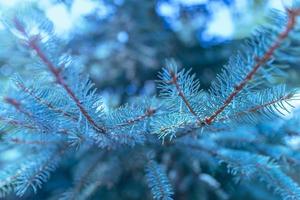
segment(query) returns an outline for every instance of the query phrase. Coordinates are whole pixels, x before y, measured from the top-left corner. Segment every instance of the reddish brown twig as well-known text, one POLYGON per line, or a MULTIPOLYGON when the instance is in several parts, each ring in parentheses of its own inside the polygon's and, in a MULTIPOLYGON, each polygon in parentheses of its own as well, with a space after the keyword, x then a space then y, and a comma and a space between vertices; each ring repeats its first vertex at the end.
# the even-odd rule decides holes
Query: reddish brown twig
POLYGON ((245 115, 249 113, 253 113, 263 109, 269 106, 275 105, 275 104, 285 100, 287 100, 291 99, 292 95, 290 94, 286 95, 285 95, 279 98, 272 101, 268 102, 264 104, 255 106, 247 110, 235 113, 233 115, 224 117, 219 119, 218 121, 222 121, 235 117, 237 117, 245 115))
POLYGON ((37 101, 42 104, 46 106, 51 110, 53 110, 53 111, 61 114, 75 121, 79 120, 78 119, 78 118, 69 113, 68 113, 64 111, 59 108, 56 107, 42 98, 35 94, 34 93, 33 91, 28 88, 23 84, 21 82, 17 81, 16 84, 18 87, 31 96, 37 101))
POLYGON ((5 139, 5 142, 9 142, 17 144, 30 145, 44 145, 57 144, 57 142, 53 141, 49 141, 33 140, 28 140, 28 141, 17 138, 12 138, 10 139, 5 139))
POLYGON ((261 67, 271 58, 275 51, 275 50, 279 48, 284 39, 286 39, 291 31, 294 27, 296 23, 296 18, 300 13, 300 9, 295 10, 291 10, 287 9, 288 15, 288 21, 286 26, 283 32, 280 33, 274 43, 273 43, 262 57, 256 59, 257 61, 253 68, 241 82, 235 87, 233 92, 228 96, 223 105, 219 108, 210 116, 205 119, 206 124, 211 124, 219 114, 223 112, 226 107, 230 105, 230 104, 233 100, 244 88, 247 84, 254 76, 261 67))
POLYGON ((18 126, 30 129, 35 129, 35 127, 28 124, 26 124, 23 122, 12 119, 5 118, 1 116, 0 117, 0 121, 4 121, 2 122, 9 124, 13 126, 18 126))
POLYGON ((169 82, 175 86, 179 96, 180 96, 186 106, 191 114, 194 115, 198 123, 198 124, 202 124, 203 123, 202 121, 197 114, 193 109, 185 95, 180 87, 179 83, 178 82, 178 78, 174 71, 170 70, 169 72, 171 76, 172 80, 169 82))
POLYGON ((137 117, 133 119, 130 119, 123 123, 116 125, 122 127, 124 126, 127 126, 141 121, 148 117, 149 117, 153 116, 156 112, 158 110, 151 108, 150 108, 146 110, 144 114, 137 117))
POLYGON ((8 97, 4 97, 4 101, 8 104, 12 105, 13 107, 21 113, 22 113, 30 118, 34 117, 33 116, 33 114, 23 109, 21 105, 21 101, 20 103, 18 100, 8 97))
POLYGON ((34 50, 37 55, 41 60, 47 67, 48 69, 56 79, 57 84, 61 85, 64 90, 66 91, 69 96, 74 102, 79 109, 80 111, 90 124, 98 131, 104 133, 106 132, 105 128, 99 126, 89 114, 83 106, 80 101, 76 96, 74 92, 71 89, 66 83, 62 77, 59 68, 52 63, 44 53, 37 43, 39 37, 35 36, 30 36, 26 31, 24 27, 16 17, 14 21, 15 26, 18 31, 23 34, 24 37, 26 37, 28 44, 29 47, 34 50))

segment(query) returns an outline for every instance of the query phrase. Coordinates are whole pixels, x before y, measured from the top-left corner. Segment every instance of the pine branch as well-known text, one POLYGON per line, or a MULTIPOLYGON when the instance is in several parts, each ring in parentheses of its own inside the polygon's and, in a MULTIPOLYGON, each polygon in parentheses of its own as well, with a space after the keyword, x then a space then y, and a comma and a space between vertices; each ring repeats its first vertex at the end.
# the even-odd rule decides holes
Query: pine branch
POLYGON ((146 168, 146 173, 147 182, 152 191, 153 197, 156 200, 172 200, 173 191, 170 184, 167 176, 165 172, 162 167, 158 165, 155 161, 151 160, 148 164, 146 168))
MULTIPOLYGON (((75 185, 75 189, 74 187, 70 192, 67 192, 67 194, 65 194, 66 199, 71 200, 76 200, 80 194, 83 187, 85 186, 87 179, 89 179, 91 174, 95 171, 98 166, 98 163, 101 161, 102 157, 103 156, 98 156, 98 157, 95 161, 91 163, 87 169, 85 169, 85 171, 78 181, 75 185)), ((63 197, 62 199, 64 199, 63 197)))
POLYGON ((170 68, 169 67, 169 72, 171 76, 172 80, 171 78, 170 84, 174 84, 178 93, 178 94, 182 99, 185 104, 192 115, 197 119, 198 123, 198 124, 202 124, 203 123, 202 121, 193 109, 191 105, 187 99, 180 86, 178 82, 178 78, 175 72, 170 68))
MULTIPOLYGON (((241 117, 249 114, 258 112, 259 111, 267 108, 270 107, 278 105, 280 103, 285 102, 289 100, 293 99, 294 95, 293 93, 288 93, 290 94, 285 94, 280 97, 273 100, 260 105, 254 106, 244 111, 238 112, 233 114, 229 116, 228 116, 218 119, 218 121, 224 121, 229 119, 241 117)), ((292 106, 291 104, 290 106, 292 106)), ((279 110, 278 112, 280 112, 279 110)))
POLYGON ((13 98, 7 97, 5 97, 4 100, 6 103, 12 105, 16 110, 30 118, 33 118, 33 114, 27 111, 22 108, 21 102, 20 102, 17 100, 13 98))
POLYGON ((14 189, 16 185, 16 183, 15 183, 18 176, 19 178, 20 174, 21 176, 22 170, 16 170, 15 174, 5 178, 5 179, 0 180, 0 198, 3 198, 11 192, 15 190, 14 189))
POLYGON ((279 48, 283 41, 287 38, 289 34, 293 29, 296 23, 296 18, 300 13, 300 9, 295 9, 297 10, 287 10, 288 14, 288 21, 287 23, 284 31, 280 33, 275 41, 269 48, 262 57, 260 57, 256 58, 256 63, 253 67, 253 68, 241 82, 235 87, 233 92, 228 96, 223 105, 216 110, 211 116, 205 118, 205 121, 208 125, 212 123, 218 115, 224 111, 224 110, 241 91, 242 91, 249 81, 251 81, 259 69, 271 58, 275 51, 275 50, 279 48))
POLYGON ((161 89, 160 96, 164 98, 167 107, 169 107, 170 111, 178 112, 182 114, 189 114, 193 120, 196 120, 197 124, 200 125, 202 124, 200 117, 203 111, 203 107, 201 101, 203 97, 203 93, 200 89, 200 82, 195 79, 195 74, 190 74, 191 70, 186 71, 183 69, 178 71, 176 62, 173 60, 167 60, 167 65, 159 75, 160 80, 159 83, 158 88, 161 89))
POLYGON ((143 121, 143 120, 152 116, 157 112, 157 109, 152 108, 148 108, 143 115, 137 116, 137 117, 133 119, 129 119, 125 122, 117 125, 118 126, 122 126, 120 127, 125 126, 132 125, 132 124, 143 121))
POLYGON ((23 91, 31 96, 38 102, 43 105, 44 105, 50 109, 48 110, 51 110, 60 114, 64 115, 66 117, 72 119, 70 120, 78 121, 78 118, 69 113, 68 113, 64 111, 59 108, 56 107, 42 98, 35 94, 34 91, 27 87, 22 83, 20 81, 16 81, 16 85, 23 91))
MULTIPOLYGON (((38 123, 34 115, 34 114, 24 109, 22 104, 21 103, 21 102, 16 99, 8 97, 5 97, 4 100, 7 103, 11 105, 18 111, 39 124, 36 125, 43 127, 44 128, 46 128, 43 123, 42 125, 39 121, 38 123)), ((65 129, 58 129, 57 131, 62 134, 68 134, 68 131, 65 129)), ((29 125, 25 125, 24 123, 24 127, 26 128, 33 129, 37 129, 34 127, 29 125)), ((8 121, 8 123, 18 123, 20 122, 14 121, 8 121)))
POLYGON ((8 171, 6 176, 4 176, 5 178, 0 180, 0 197, 4 197, 13 190, 19 197, 23 196, 30 186, 36 193, 37 188, 40 188, 42 183, 48 179, 50 175, 49 173, 55 169, 57 163, 59 159, 60 161, 60 157, 67 149, 69 145, 64 146, 59 148, 48 156, 44 151, 39 153, 36 158, 32 159, 32 158, 27 159, 23 163, 20 159, 20 163, 16 163, 7 169, 3 169, 2 172, 8 171))
POLYGON ((176 145, 184 145, 188 148, 201 152, 205 152, 209 154, 213 157, 218 159, 220 163, 226 163, 228 170, 228 172, 235 176, 237 181, 244 179, 249 179, 254 178, 267 185, 268 189, 273 189, 275 193, 279 194, 283 199, 300 199, 300 188, 297 183, 293 181, 290 177, 283 173, 279 166, 271 160, 269 157, 247 152, 246 151, 225 149, 220 147, 213 143, 211 144, 207 141, 196 141, 187 139, 176 145))
POLYGON ((42 187, 43 182, 45 182, 49 179, 50 175, 50 171, 51 172, 55 170, 57 166, 59 161, 61 160, 61 156, 66 152, 69 147, 66 143, 63 146, 59 148, 55 151, 47 158, 41 158, 42 160, 39 164, 39 162, 34 163, 33 166, 27 166, 28 168, 25 172, 16 177, 16 186, 15 190, 17 196, 23 196, 27 190, 30 186, 33 190, 35 194, 36 193, 38 189, 42 187))
POLYGON ((81 200, 90 199, 91 195, 96 192, 98 187, 108 185, 106 186, 111 186, 113 182, 114 182, 118 179, 120 170, 121 169, 120 164, 118 159, 110 158, 107 160, 103 157, 109 152, 107 151, 98 153, 87 152, 85 158, 76 166, 76 170, 74 172, 74 185, 60 196, 59 200, 81 200))
POLYGON ((32 140, 28 140, 30 141, 20 139, 18 138, 12 138, 8 140, 6 138, 5 142, 9 142, 19 145, 17 144, 26 145, 51 145, 59 143, 57 142, 52 141, 48 141, 32 140))
POLYGON ((222 150, 218 151, 218 155, 219 159, 227 164, 228 170, 234 175, 239 175, 238 179, 245 179, 254 177, 255 178, 266 184, 269 189, 273 189, 275 193, 279 194, 283 199, 300 199, 300 188, 297 183, 293 181, 290 177, 283 173, 279 167, 274 162, 270 161, 270 158, 265 156, 257 155, 242 151, 232 150, 222 150))
POLYGON ((60 69, 51 62, 47 57, 39 46, 37 42, 39 40, 40 40, 39 36, 30 36, 26 31, 24 27, 17 18, 14 18, 14 23, 16 28, 28 41, 28 46, 33 50, 34 50, 37 55, 47 67, 48 69, 56 79, 56 83, 62 86, 69 96, 74 102, 79 109, 80 111, 85 117, 90 124, 98 131, 102 133, 106 133, 106 129, 103 127, 99 126, 89 114, 85 108, 84 108, 75 94, 67 84, 64 80, 62 76, 61 77, 60 69))
POLYGON ((15 126, 23 127, 27 129, 34 129, 36 128, 32 126, 23 122, 12 119, 10 119, 0 116, 0 121, 2 121, 6 123, 7 124, 9 124, 15 126))

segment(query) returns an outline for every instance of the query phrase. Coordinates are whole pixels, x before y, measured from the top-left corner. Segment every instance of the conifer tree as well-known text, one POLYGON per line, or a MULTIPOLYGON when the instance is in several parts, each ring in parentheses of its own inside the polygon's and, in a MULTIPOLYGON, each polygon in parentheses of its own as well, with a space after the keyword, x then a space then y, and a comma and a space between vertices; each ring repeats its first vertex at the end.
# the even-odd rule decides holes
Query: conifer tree
POLYGON ((280 67, 294 61, 299 55, 299 22, 300 8, 296 6, 286 8, 285 12, 274 11, 270 14, 268 24, 261 28, 241 46, 239 51, 232 56, 208 89, 201 89, 200 82, 190 70, 181 69, 173 59, 167 60, 166 65, 161 71, 157 83, 159 94, 153 97, 141 96, 134 98, 117 108, 108 108, 86 73, 81 62, 66 52, 61 39, 55 36, 52 25, 41 12, 29 8, 4 14, 3 21, 12 41, 18 43, 20 51, 26 51, 30 62, 26 67, 27 73, 12 75, 8 90, 1 96, 0 113, 1 128, 0 159, 0 197, 8 199, 22 198, 27 199, 139 199, 143 198, 160 200, 181 199, 240 199, 249 193, 249 199, 274 199, 295 200, 300 199, 300 190, 297 175, 299 168, 300 154, 293 144, 295 138, 299 138, 299 112, 295 111, 291 120, 285 120, 282 116, 293 109, 292 103, 299 98, 297 90, 291 89, 283 84, 277 85, 272 80, 284 73, 280 67))

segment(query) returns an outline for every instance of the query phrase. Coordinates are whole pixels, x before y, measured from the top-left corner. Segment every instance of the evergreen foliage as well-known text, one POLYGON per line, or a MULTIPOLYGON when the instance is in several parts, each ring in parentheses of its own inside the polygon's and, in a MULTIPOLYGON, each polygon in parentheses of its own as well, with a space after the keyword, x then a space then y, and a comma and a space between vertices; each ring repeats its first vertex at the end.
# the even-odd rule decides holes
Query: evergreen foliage
POLYGON ((149 161, 149 162, 146 169, 146 175, 148 184, 151 189, 153 196, 154 199, 170 200, 173 193, 171 186, 168 180, 168 178, 161 166, 160 166, 154 161, 149 161))
POLYGON ((95 198, 116 199, 139 199, 146 194, 148 199, 151 192, 154 199, 160 200, 181 199, 193 199, 211 195, 217 199, 240 198, 237 192, 230 193, 229 184, 246 191, 253 180, 266 186, 256 190, 261 197, 289 200, 300 199, 300 190, 296 176, 299 171, 300 155, 297 149, 290 144, 299 135, 298 128, 299 116, 296 111, 290 121, 279 118, 291 110, 293 101, 298 99, 297 91, 288 89, 284 84, 276 85, 273 78, 284 74, 280 66, 292 62, 299 54, 294 53, 299 47, 299 23, 300 7, 286 8, 286 13, 274 12, 270 15, 269 25, 260 28, 230 60, 208 90, 201 89, 200 82, 190 70, 180 69, 174 60, 168 60, 166 66, 159 75, 158 86, 159 94, 156 98, 143 96, 131 99, 120 108, 111 108, 106 105, 85 72, 81 62, 67 53, 61 40, 55 36, 51 23, 39 11, 26 9, 4 14, 3 22, 12 39, 19 44, 20 51, 28 51, 31 61, 27 69, 33 74, 29 75, 16 75, 12 77, 7 91, 3 96, 0 110, 1 130, 0 197, 9 199, 17 196, 24 199, 45 198, 37 195, 43 190, 48 198, 59 199, 91 199, 95 198), (54 177, 58 170, 67 171, 67 181, 60 177, 54 177), (226 171, 234 178, 223 184, 222 177, 226 176, 226 171), (13 160, 3 160, 9 152, 15 155, 13 160), (124 197, 123 189, 133 193, 124 197), (269 189, 274 192, 274 196, 264 190, 269 189), (277 127, 273 127, 272 120, 277 122, 277 127), (149 159, 149 152, 156 155, 149 159), (126 186, 127 182, 135 186, 126 186))

